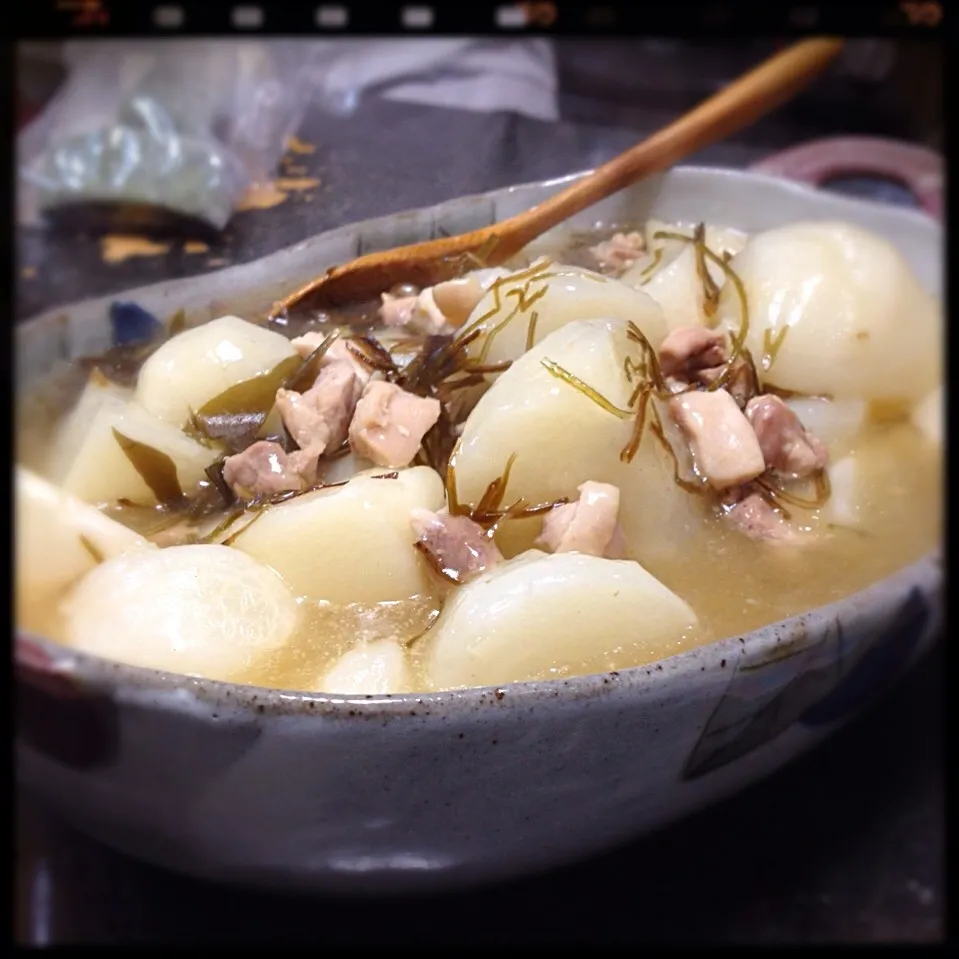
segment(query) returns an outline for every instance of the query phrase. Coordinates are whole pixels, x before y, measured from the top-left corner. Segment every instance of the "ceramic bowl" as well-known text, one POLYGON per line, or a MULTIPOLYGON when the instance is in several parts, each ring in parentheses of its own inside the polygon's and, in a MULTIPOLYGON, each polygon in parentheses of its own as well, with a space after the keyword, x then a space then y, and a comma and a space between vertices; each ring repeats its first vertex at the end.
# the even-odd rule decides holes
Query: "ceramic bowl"
MULTIPOLYGON (((672 657, 656 665, 576 678, 433 694, 350 698, 271 690, 195 679, 107 662, 25 634, 17 637, 18 775, 22 784, 80 830, 132 856, 198 876, 268 888, 367 893, 437 890, 525 874, 576 859, 662 826, 769 773, 827 735, 911 664, 936 637, 942 597, 942 562, 936 553, 847 599, 783 622, 672 657)), ((647 219, 715 222, 754 231, 804 219, 840 218, 876 231, 897 245, 928 290, 940 293, 942 238, 939 226, 923 213, 840 197, 766 175, 688 166, 648 180, 576 218, 577 226, 647 219)), ((527 209, 575 178, 509 188, 337 229, 260 260, 200 278, 158 284, 122 296, 161 317, 183 306, 192 317, 259 312, 321 269, 371 250, 480 227, 527 209)), ((100 351, 110 345, 109 300, 99 298, 28 321, 16 333, 20 383, 28 383, 58 360, 100 351)))

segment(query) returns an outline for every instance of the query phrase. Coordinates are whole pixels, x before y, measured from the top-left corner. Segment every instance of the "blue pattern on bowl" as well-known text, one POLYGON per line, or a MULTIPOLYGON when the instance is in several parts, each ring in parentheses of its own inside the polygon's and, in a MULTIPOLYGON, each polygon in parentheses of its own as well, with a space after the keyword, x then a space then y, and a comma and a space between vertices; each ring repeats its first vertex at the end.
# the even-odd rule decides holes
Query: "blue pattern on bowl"
POLYGON ((134 302, 112 301, 109 310, 113 346, 129 346, 148 342, 159 333, 164 326, 154 315, 134 302))
POLYGON ((899 675, 909 660, 922 636, 929 627, 933 614, 932 606, 920 590, 914 589, 876 641, 849 673, 824 697, 800 716, 799 722, 811 728, 844 719, 861 708, 899 675))

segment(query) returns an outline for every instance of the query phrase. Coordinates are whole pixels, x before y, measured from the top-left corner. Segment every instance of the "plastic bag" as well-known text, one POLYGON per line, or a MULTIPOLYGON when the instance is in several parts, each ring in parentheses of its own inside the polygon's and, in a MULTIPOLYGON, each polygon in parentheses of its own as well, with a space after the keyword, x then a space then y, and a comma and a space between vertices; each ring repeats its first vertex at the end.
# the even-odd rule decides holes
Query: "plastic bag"
POLYGON ((546 121, 559 120, 557 72, 553 47, 547 39, 428 38, 316 41, 316 54, 310 63, 309 76, 315 91, 317 105, 329 112, 346 116, 354 111, 363 95, 373 93, 388 99, 483 112, 507 111, 546 121))
POLYGON ((311 96, 308 72, 315 46, 298 41, 163 41, 103 41, 66 44, 64 54, 71 73, 45 111, 18 137, 18 164, 21 180, 18 209, 20 222, 35 222, 42 216, 68 223, 79 212, 85 228, 113 228, 118 217, 141 221, 136 225, 148 229, 166 215, 198 221, 218 230, 226 224, 247 185, 270 177, 288 139, 298 126, 311 96))

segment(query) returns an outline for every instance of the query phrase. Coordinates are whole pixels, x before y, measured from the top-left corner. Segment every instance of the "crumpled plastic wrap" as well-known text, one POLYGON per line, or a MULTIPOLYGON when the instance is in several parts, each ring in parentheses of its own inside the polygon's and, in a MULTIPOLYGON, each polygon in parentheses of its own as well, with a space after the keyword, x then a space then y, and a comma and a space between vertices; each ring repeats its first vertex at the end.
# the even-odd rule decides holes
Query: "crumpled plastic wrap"
POLYGON ((308 107, 336 116, 350 115, 364 96, 380 96, 403 101, 487 112, 505 110, 544 120, 558 120, 557 78, 553 49, 548 41, 453 38, 394 39, 390 40, 284 40, 88 41, 64 44, 69 77, 44 112, 18 136, 19 223, 31 224, 44 219, 79 229, 131 229, 150 233, 169 213, 220 230, 227 224, 246 186, 271 179, 288 137, 296 132, 308 107))
POLYGON ((314 49, 308 44, 292 41, 188 41, 109 41, 66 44, 64 54, 70 72, 67 81, 49 106, 18 138, 18 162, 21 178, 19 214, 21 222, 70 209, 134 209, 148 221, 152 210, 185 217, 221 230, 229 219, 239 197, 250 182, 270 177, 289 135, 296 129, 309 102, 310 86, 305 77, 314 49))
POLYGON ((363 95, 377 94, 387 99, 482 112, 506 111, 545 121, 559 120, 558 81, 554 50, 549 39, 450 38, 429 38, 315 41, 316 52, 308 71, 317 95, 317 103, 331 113, 346 115, 353 111, 363 95))

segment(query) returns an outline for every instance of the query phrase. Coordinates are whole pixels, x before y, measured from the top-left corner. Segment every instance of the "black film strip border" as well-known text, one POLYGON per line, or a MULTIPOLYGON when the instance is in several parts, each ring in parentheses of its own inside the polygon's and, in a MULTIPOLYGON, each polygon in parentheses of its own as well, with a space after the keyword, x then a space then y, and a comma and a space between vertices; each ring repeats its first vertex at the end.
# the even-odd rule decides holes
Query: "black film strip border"
POLYGON ((484 35, 630 35, 702 37, 729 35, 758 36, 784 36, 816 33, 849 36, 938 36, 943 20, 942 0, 891 0, 868 2, 778 3, 671 0, 667 3, 611 2, 566 2, 494 3, 490 2, 394 3, 361 3, 278 0, 122 0, 33 0, 18 7, 14 30, 23 39, 93 36, 274 35, 290 36, 479 34, 484 35))

